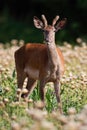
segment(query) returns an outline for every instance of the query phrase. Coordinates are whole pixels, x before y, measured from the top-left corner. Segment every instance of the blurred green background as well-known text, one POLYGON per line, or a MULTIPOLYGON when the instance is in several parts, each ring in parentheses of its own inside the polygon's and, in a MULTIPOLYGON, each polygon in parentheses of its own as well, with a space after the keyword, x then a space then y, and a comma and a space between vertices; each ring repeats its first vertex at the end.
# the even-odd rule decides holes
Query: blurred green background
POLYGON ((36 29, 33 24, 33 16, 37 16, 37 17, 41 18, 41 14, 45 14, 46 17, 49 23, 50 25, 51 23, 53 18, 57 15, 59 15, 61 19, 65 17, 67 18, 67 23, 65 28, 57 33, 56 35, 56 39, 58 42, 67 41, 71 43, 75 43, 76 38, 79 37, 86 41, 87 41, 87 0, 0 0, 0 42, 6 43, 13 39, 21 40, 22 39, 26 42, 43 42, 43 35, 41 31, 36 29))

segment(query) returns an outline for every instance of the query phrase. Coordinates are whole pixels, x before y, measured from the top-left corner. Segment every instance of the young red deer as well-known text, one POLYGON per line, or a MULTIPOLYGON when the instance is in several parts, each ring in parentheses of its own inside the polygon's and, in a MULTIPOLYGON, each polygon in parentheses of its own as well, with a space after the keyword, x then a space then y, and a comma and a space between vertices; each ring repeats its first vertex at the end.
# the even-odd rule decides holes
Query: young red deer
POLYGON ((25 78, 28 77, 28 80, 26 88, 27 88, 28 92, 27 94, 23 94, 22 97, 27 97, 33 89, 35 84, 36 80, 39 80, 40 82, 40 87, 39 85, 41 98, 44 104, 44 88, 46 83, 48 82, 52 82, 54 83, 54 87, 56 95, 57 101, 59 103, 58 107, 60 111, 62 111, 60 97, 60 87, 59 82, 60 84, 60 79, 64 72, 64 59, 62 54, 59 48, 56 47, 55 42, 55 32, 63 28, 66 22, 66 18, 65 18, 57 23, 56 23, 59 18, 59 16, 56 16, 53 20, 52 25, 48 25, 47 21, 44 15, 42 15, 42 19, 43 21, 40 20, 35 16, 33 19, 35 27, 39 29, 42 29, 44 33, 44 40, 46 44, 34 43, 29 43, 23 46, 15 52, 15 61, 17 74, 17 78, 18 88, 22 89, 25 78))

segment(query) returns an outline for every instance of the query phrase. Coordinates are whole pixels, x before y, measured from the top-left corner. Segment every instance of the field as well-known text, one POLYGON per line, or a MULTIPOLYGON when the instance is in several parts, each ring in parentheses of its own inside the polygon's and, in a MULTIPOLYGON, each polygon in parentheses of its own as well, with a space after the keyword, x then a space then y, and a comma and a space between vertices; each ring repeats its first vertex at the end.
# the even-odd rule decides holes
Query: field
MULTIPOLYGON (((61 97, 63 109, 63 114, 60 114, 57 109, 57 104, 53 87, 52 83, 47 84, 45 88, 45 96, 46 106, 42 111, 41 109, 42 105, 40 101, 39 95, 39 91, 38 87, 39 85, 39 81, 36 86, 36 87, 33 92, 28 99, 23 100, 20 96, 21 91, 17 88, 16 74, 14 60, 14 53, 16 49, 17 49, 24 44, 23 40, 18 41, 16 40, 12 40, 11 42, 4 45, 0 43, 0 130, 87 130, 87 78, 87 43, 83 42, 79 37, 76 41, 76 45, 74 46, 73 46, 66 42, 62 43, 64 44, 63 46, 59 46, 63 53, 65 60, 65 73, 62 79, 61 80, 61 97), (18 91, 20 95, 16 95, 16 91, 18 91), (16 101, 17 96, 19 99, 19 101, 16 101)), ((26 86, 26 82, 25 80, 23 91, 21 92, 26 93, 25 84, 26 86)))

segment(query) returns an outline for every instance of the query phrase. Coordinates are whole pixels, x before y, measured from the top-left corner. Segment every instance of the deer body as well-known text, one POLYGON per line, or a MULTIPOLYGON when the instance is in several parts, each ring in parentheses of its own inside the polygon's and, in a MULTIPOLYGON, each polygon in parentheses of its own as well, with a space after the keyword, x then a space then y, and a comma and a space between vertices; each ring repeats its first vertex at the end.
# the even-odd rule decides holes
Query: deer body
MULTIPOLYGON (((18 71, 20 68, 20 72, 22 69, 23 71, 26 75, 27 76, 28 76, 33 79, 38 80, 42 79, 46 77, 49 77, 49 81, 52 81, 52 77, 50 77, 51 73, 51 71, 49 67, 51 66, 48 61, 49 60, 48 58, 47 45, 43 44, 39 44, 37 43, 35 44, 29 43, 25 45, 15 52, 15 60, 17 64, 18 68, 18 71)), ((57 48, 57 52, 60 57, 61 57, 60 59, 62 71, 61 74, 65 73, 64 72, 64 60, 61 52, 59 48, 57 48)))
POLYGON ((61 109, 60 95, 59 88, 60 88, 59 83, 60 83, 60 79, 64 72, 64 59, 62 54, 59 48, 56 47, 55 42, 55 30, 58 30, 59 27, 59 29, 62 28, 64 25, 66 20, 63 20, 58 23, 59 25, 56 26, 56 29, 55 28, 54 26, 59 17, 57 15, 56 17, 53 21, 52 26, 51 25, 47 25, 47 23, 46 19, 44 15, 42 15, 42 18, 44 22, 44 25, 42 21, 41 21, 36 17, 34 17, 34 23, 35 27, 39 28, 43 30, 44 30, 44 39, 46 43, 47 44, 33 43, 29 43, 23 46, 15 52, 15 61, 17 73, 17 77, 18 87, 22 89, 25 78, 28 77, 28 80, 26 88, 28 89, 28 93, 21 96, 25 97, 28 96, 34 87, 36 80, 39 80, 40 82, 40 89, 41 99, 44 103, 44 88, 46 83, 49 82, 53 82, 57 100, 59 104, 59 108, 61 112, 62 107, 61 109))

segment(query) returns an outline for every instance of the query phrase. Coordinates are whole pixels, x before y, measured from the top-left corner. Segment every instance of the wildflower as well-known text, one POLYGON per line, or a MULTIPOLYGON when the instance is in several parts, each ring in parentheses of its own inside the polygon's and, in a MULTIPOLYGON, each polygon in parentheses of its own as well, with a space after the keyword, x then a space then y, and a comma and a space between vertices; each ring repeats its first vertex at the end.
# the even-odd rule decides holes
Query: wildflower
POLYGON ((76 41, 77 43, 81 44, 82 43, 82 39, 81 38, 77 38, 76 41))
POLYGON ((14 122, 10 125, 12 126, 12 130, 21 130, 20 125, 18 123, 14 122))
POLYGON ((23 87, 22 92, 24 94, 28 93, 28 91, 25 87, 24 89, 23 87))
POLYGON ((4 88, 5 92, 9 92, 10 90, 10 88, 8 87, 6 87, 4 88))
POLYGON ((19 40, 13 39, 11 41, 12 46, 13 45, 17 45, 18 41, 19 40))
POLYGON ((68 113, 70 115, 76 114, 76 109, 72 107, 73 108, 69 108, 68 113))
POLYGON ((4 98, 3 101, 6 105, 9 101, 9 99, 8 98, 4 98))

